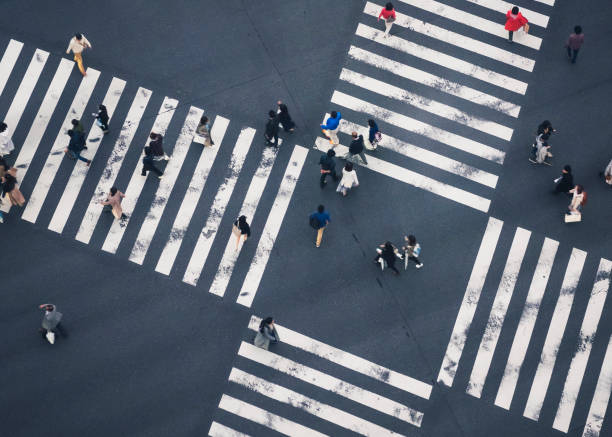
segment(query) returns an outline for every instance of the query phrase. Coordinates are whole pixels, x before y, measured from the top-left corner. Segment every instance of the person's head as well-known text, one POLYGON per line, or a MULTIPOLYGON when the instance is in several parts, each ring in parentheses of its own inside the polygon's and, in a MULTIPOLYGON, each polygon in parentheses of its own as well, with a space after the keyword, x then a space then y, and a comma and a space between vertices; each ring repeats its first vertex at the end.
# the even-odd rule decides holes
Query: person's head
POLYGON ((157 136, 157 134, 153 132, 151 132, 149 136, 150 139, 154 140, 157 136))
POLYGON ((114 185, 112 188, 111 186, 110 193, 113 197, 117 192, 117 189, 114 185))
POLYGON ((45 305, 44 309, 46 310, 44 311, 48 311, 50 312, 54 310, 54 305, 50 304, 46 304, 48 305, 45 305))
POLYGON ((80 33, 75 33, 75 38, 80 41, 82 38, 82 34, 80 33))
POLYGON ((243 215, 238 218, 238 222, 241 224, 246 224, 246 216, 243 215))
POLYGON ((0 122, 0 132, 4 132, 7 128, 7 124, 3 122, 0 122))
POLYGON ((76 127, 78 126, 79 122, 77 119, 72 119, 71 122, 72 125, 76 127))
POLYGON ((519 12, 519 8, 516 6, 514 6, 511 11, 513 13, 511 14, 517 15, 519 12))
POLYGON ((275 111, 271 110, 269 112, 269 116, 270 118, 274 118, 276 115, 275 111))
POLYGON ((574 28, 574 32, 577 36, 578 35, 582 33, 582 29, 580 25, 576 25, 574 28))
POLYGON ((332 111, 331 114, 331 118, 335 118, 337 117, 337 113, 336 111, 332 111))
POLYGON ((390 241, 386 241, 384 247, 387 250, 393 250, 393 246, 391 242, 390 241))
POLYGON ((278 100, 277 103, 277 105, 281 106, 280 105, 284 103, 280 100, 278 100))
POLYGON ((354 131, 350 133, 352 134, 351 135, 353 139, 356 139, 358 137, 358 133, 354 131))
POLYGON ((75 132, 71 129, 67 131, 67 134, 70 136, 72 136, 74 133, 75 132))
POLYGON ((413 235, 408 235, 406 238, 406 242, 407 240, 410 245, 415 245, 416 243, 416 237, 413 235))
POLYGON ((577 194, 583 194, 581 193, 585 190, 584 189, 582 185, 576 185, 575 188, 577 194))
POLYGON ((203 124, 207 124, 209 120, 207 116, 202 116, 200 120, 200 123, 203 124))
POLYGON ((144 149, 144 153, 146 156, 150 156, 152 155, 152 151, 150 147, 148 146, 147 145, 144 149))
POLYGON ((562 172, 565 173, 571 173, 571 166, 569 165, 565 165, 563 168, 562 172))
POLYGON ((321 206, 320 204, 317 208, 318 213, 323 213, 325 209, 324 207, 325 206, 321 204, 321 206))
POLYGON ((391 11, 393 10, 393 6, 391 2, 387 2, 385 6, 385 8, 387 11, 391 11))
POLYGON ((333 149, 329 149, 327 152, 327 156, 331 158, 333 158, 336 154, 334 150, 333 149))
POLYGON ((375 125, 375 121, 372 119, 368 119, 368 124, 370 127, 374 127, 375 125))
POLYGON ((353 169, 353 164, 351 162, 347 162, 345 165, 344 169, 348 172, 352 171, 353 169))
POLYGON ((272 324, 274 321, 273 317, 267 317, 260 322, 259 328, 260 332, 263 331, 263 328, 268 325, 272 324))
POLYGON ((99 106, 99 110, 103 111, 107 111, 107 107, 106 109, 105 105, 101 104, 99 106))

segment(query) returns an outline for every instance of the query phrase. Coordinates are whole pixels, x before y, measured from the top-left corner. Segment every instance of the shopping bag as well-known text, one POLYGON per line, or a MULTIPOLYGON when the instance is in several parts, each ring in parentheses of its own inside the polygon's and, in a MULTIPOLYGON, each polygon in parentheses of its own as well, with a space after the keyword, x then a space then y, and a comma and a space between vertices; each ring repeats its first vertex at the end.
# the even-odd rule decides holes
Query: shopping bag
POLYGON ((581 214, 565 214, 565 223, 581 222, 581 214))
POLYGON ((46 337, 50 344, 54 344, 55 340, 55 333, 51 331, 47 331, 46 336, 46 337))

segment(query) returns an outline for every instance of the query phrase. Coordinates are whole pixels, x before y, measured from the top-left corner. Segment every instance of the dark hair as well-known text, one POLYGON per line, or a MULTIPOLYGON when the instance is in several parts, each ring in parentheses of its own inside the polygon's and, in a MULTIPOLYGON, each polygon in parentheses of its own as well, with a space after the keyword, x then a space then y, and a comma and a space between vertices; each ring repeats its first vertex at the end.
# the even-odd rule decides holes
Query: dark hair
POLYGON ((336 154, 334 150, 333 149, 329 149, 327 152, 327 156, 330 157, 334 157, 336 154))
POLYGON ((209 121, 208 117, 204 116, 202 116, 200 120, 200 123, 205 124, 209 121))
POLYGON ((511 12, 515 15, 519 13, 519 8, 516 6, 513 7, 511 12))
POLYGON ((114 185, 112 188, 111 186, 110 192, 112 196, 113 194, 113 196, 117 193, 117 189, 114 185))
POLYGON ((317 207, 317 211, 320 213, 323 213, 325 208, 324 209, 324 205, 320 205, 317 207))
POLYGON ((392 251, 394 250, 392 243, 390 241, 386 241, 384 247, 384 249, 392 251))
POLYGON ((67 131, 67 134, 70 136, 72 136, 74 133, 75 132, 71 129, 67 131))
POLYGON ((288 114, 288 109, 286 105, 282 103, 278 105, 281 113, 284 114, 288 114))
POLYGON ((331 117, 334 118, 338 117, 337 116, 337 112, 336 111, 332 111, 331 113, 331 117))
POLYGON ((368 124, 370 127, 374 127, 376 124, 374 120, 372 119, 368 119, 368 124))
POLYGON ((153 140, 157 137, 157 134, 153 132, 151 132, 149 138, 153 140))
POLYGON ((352 138, 358 138, 358 133, 354 131, 352 132, 351 133, 352 138))
POLYGON ((565 165, 563 168, 563 170, 568 171, 566 172, 571 173, 571 166, 569 165, 565 165))
POLYGON ((577 35, 582 33, 582 29, 580 25, 576 25, 574 28, 574 33, 577 34, 577 35))
POLYGON ((268 113, 270 118, 274 118, 276 115, 275 111, 271 110, 270 109, 269 113, 268 113))
POLYGON ((152 151, 150 147, 148 146, 147 145, 144 149, 144 152, 146 156, 148 156, 152 155, 152 151))
POLYGON ((347 162, 345 165, 344 169, 347 171, 352 171, 353 169, 353 164, 351 162, 347 162))
POLYGON ((416 237, 413 235, 408 235, 408 237, 407 238, 410 245, 415 245, 417 241, 416 242, 416 237))
POLYGON ((46 304, 48 305, 45 305, 45 310, 49 311, 53 311, 55 309, 54 305, 50 304, 46 304))
POLYGON ((238 223, 242 224, 246 223, 246 216, 243 215, 238 218, 238 223))
POLYGON ((76 119, 72 119, 71 122, 72 125, 76 127, 77 125, 78 127, 79 122, 80 121, 76 119))
POLYGON ((75 33, 75 37, 78 41, 79 40, 82 38, 82 34, 80 33, 75 33))
POLYGON ((105 105, 101 104, 99 105, 99 109, 103 111, 107 111, 107 109, 105 105))
POLYGON ((386 2, 385 9, 389 11, 393 10, 393 6, 391 2, 388 2, 387 4, 386 2))
POLYGON ((259 331, 263 333, 263 330, 266 325, 268 325, 274 321, 273 317, 267 317, 261 321, 259 327, 259 331))
POLYGON ((544 120, 538 127, 537 133, 540 134, 544 134, 546 129, 553 130, 551 122, 548 120, 544 120))
POLYGON ((577 186, 576 184, 576 188, 577 194, 580 194, 584 191, 584 187, 583 186, 578 184, 577 186))
POLYGON ((7 128, 7 124, 3 122, 0 122, 0 132, 4 132, 7 128))

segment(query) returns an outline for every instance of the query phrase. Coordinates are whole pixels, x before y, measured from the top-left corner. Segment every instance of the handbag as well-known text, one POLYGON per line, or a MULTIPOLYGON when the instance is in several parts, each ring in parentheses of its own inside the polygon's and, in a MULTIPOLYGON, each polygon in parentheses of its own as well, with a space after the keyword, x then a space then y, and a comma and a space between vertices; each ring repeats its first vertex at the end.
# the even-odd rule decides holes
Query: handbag
POLYGON ((388 18, 384 20, 388 23, 393 23, 395 20, 395 18, 391 16, 388 18))
POLYGON ((55 340, 55 333, 51 331, 47 331, 46 336, 46 337, 50 344, 54 344, 55 340))
POLYGON ((612 185, 612 175, 606 175, 605 178, 605 182, 610 185, 612 185))
POLYGON ((581 220, 581 214, 565 214, 565 223, 569 223, 580 222, 581 220))
POLYGON ((529 31, 529 25, 527 22, 523 27, 524 32, 527 34, 529 31))
POLYGON ((240 237, 241 235, 241 231, 239 227, 235 224, 233 224, 232 232, 235 236, 240 237))

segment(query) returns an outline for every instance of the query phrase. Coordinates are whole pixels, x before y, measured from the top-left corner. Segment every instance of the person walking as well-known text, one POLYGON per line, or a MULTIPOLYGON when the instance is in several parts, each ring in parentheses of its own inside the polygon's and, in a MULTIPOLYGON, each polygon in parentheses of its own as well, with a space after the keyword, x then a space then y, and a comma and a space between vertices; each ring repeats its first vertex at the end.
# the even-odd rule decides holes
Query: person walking
POLYGON ((376 249, 377 255, 374 260, 374 264, 380 264, 382 269, 384 269, 385 264, 392 270, 395 275, 399 275, 399 271, 395 266, 395 261, 398 256, 399 258, 399 251, 391 242, 387 241, 382 244, 376 249))
POLYGON ((556 184, 554 191, 552 191, 556 194, 561 193, 567 194, 565 195, 570 196, 569 192, 574 186, 573 179, 572 170, 570 165, 565 165, 562 170, 562 173, 560 177, 554 180, 556 184))
POLYGON ((59 334, 66 338, 66 333, 61 324, 63 314, 57 310, 56 306, 52 304, 42 304, 38 307, 44 311, 44 314, 39 331, 45 339, 46 338, 52 344, 54 344, 56 334, 59 334))
POLYGON ((67 133, 70 137, 68 148, 63 151, 73 159, 77 159, 85 162, 88 167, 90 166, 92 161, 81 156, 81 151, 88 148, 85 145, 85 140, 84 136, 82 132, 77 131, 70 129, 67 133))
POLYGON ((509 31, 508 41, 511 42, 513 41, 513 33, 517 31, 522 28, 527 33, 529 29, 528 20, 519 12, 519 8, 515 5, 512 9, 507 11, 506 17, 505 30, 509 31))
POLYGON ((0 180, 2 184, 2 198, 8 198, 12 206, 18 206, 23 207, 26 201, 17 184, 16 176, 17 172, 16 168, 13 167, 6 172, 0 180))
POLYGON ((382 16, 385 22, 385 27, 384 38, 388 37, 393 23, 396 19, 396 15, 395 11, 391 2, 387 2, 385 6, 381 11, 378 17, 379 22, 382 16))
POLYGON ((122 212, 121 202, 125 195, 114 186, 111 188, 106 200, 100 202, 104 207, 104 212, 111 212, 116 219, 124 219, 128 217, 122 212))
POLYGON ((251 233, 249 224, 247 223, 246 216, 242 215, 234 222, 232 232, 237 238, 235 251, 237 251, 239 247, 240 243, 241 237, 243 237, 243 241, 246 242, 248 237, 250 237, 251 233))
POLYGON ((359 186, 357 175, 353 168, 353 164, 351 162, 347 162, 344 167, 342 173, 342 178, 336 190, 337 192, 341 192, 343 196, 346 196, 351 188, 359 186))
POLYGON ((7 124, 3 122, 0 122, 0 157, 10 154, 15 148, 11 138, 6 134, 8 134, 7 129, 7 124))
POLYGON ((314 212, 309 216, 310 226, 317 230, 317 235, 315 245, 318 248, 321 244, 323 233, 327 225, 331 222, 331 218, 328 212, 326 212, 323 205, 319 205, 316 212, 314 212))
POLYGON ((365 147, 364 142, 363 135, 359 135, 354 130, 351 134, 352 140, 349 146, 349 150, 347 155, 343 158, 351 161, 354 159, 355 155, 359 155, 363 161, 364 165, 368 166, 368 164, 364 150, 365 147))
POLYGON ((577 56, 581 47, 584 42, 584 36, 581 26, 575 25, 573 34, 571 33, 565 45, 567 52, 567 56, 573 65, 576 61, 577 56))
POLYGON ((82 53, 85 48, 92 49, 92 47, 90 43, 84 35, 80 33, 76 33, 74 37, 70 40, 69 45, 66 51, 66 54, 70 54, 71 49, 74 55, 74 60, 77 64, 80 71, 83 76, 86 76, 86 72, 83 64, 82 53))
POLYGON ((540 151, 543 146, 549 148, 548 140, 552 134, 555 130, 549 120, 544 120, 538 127, 535 141, 532 145, 530 154, 529 161, 533 163, 538 163, 537 159, 538 155, 538 151, 540 151))
POLYGON ((269 118, 266 124, 265 133, 266 145, 273 145, 274 147, 278 147, 278 142, 279 120, 275 111, 271 110, 269 112, 269 118))
POLYGON ((326 153, 321 155, 320 159, 319 164, 321 168, 320 171, 321 175, 320 180, 320 184, 321 188, 324 188, 326 184, 326 178, 329 174, 336 183, 339 179, 335 169, 336 163, 334 158, 336 154, 333 149, 329 149, 326 153))
POLYGON ((339 123, 342 118, 340 112, 336 111, 332 111, 325 124, 323 124, 320 126, 324 134, 328 139, 332 145, 334 147, 339 144, 337 133, 339 127, 339 123))
POLYGON ((277 112, 279 123, 282 124, 284 131, 292 133, 295 129, 295 124, 292 119, 289 113, 287 106, 280 100, 277 101, 278 108, 277 112))
POLYGON ((369 132, 368 137, 368 141, 370 146, 365 145, 365 148, 369 150, 376 150, 381 139, 382 139, 382 135, 379 130, 377 123, 372 119, 368 119, 369 132))
POLYGON ((144 147, 144 156, 142 160, 143 166, 141 174, 143 176, 147 176, 147 171, 152 171, 157 174, 159 179, 163 179, 163 172, 156 167, 154 163, 153 156, 150 146, 144 147))
POLYGON ((404 255, 404 266, 406 271, 408 265, 408 261, 411 260, 415 262, 417 270, 423 266, 423 263, 418 259, 419 254, 420 256, 421 248, 414 235, 409 235, 404 237, 405 244, 402 248, 404 255))
POLYGON ((203 138, 203 146, 210 147, 214 145, 210 133, 210 126, 208 117, 202 116, 198 125, 196 129, 196 133, 203 138))
POLYGON ((604 171, 599 173, 599 175, 604 177, 604 181, 609 185, 612 186, 612 159, 608 164, 604 171))
POLYGON ((151 132, 149 138, 152 140, 149 142, 149 146, 152 155, 152 159, 157 161, 164 160, 168 161, 170 158, 164 153, 163 146, 163 135, 151 132))
POLYGON ((97 113, 93 113, 92 116, 94 116, 96 120, 96 124, 101 128, 104 134, 107 134, 109 131, 109 125, 108 127, 109 118, 106 106, 100 103, 99 108, 97 113))
POLYGON ((570 192, 572 195, 572 199, 570 205, 568 206, 569 212, 566 212, 567 215, 581 215, 582 209, 586 204, 587 200, 587 196, 582 185, 576 185, 570 192))
POLYGON ((73 126, 72 130, 76 132, 78 132, 84 135, 84 127, 80 120, 76 119, 72 119, 71 122, 72 126, 73 126))
POLYGON ((274 324, 274 320, 273 317, 267 317, 260 322, 259 328, 254 340, 254 345, 263 349, 268 350, 270 343, 278 343, 280 340, 280 338, 274 324))

